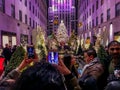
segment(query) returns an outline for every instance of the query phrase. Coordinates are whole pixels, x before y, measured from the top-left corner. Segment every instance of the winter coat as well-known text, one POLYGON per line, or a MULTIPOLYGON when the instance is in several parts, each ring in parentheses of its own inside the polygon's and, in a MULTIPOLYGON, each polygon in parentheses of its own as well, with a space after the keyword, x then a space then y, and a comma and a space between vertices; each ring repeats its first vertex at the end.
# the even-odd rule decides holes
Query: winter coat
POLYGON ((85 65, 83 69, 83 71, 80 78, 79 79, 79 84, 82 88, 82 90, 99 90, 98 85, 98 80, 104 72, 104 68, 99 59, 98 58, 94 58, 90 63, 85 65))
POLYGON ((86 67, 83 68, 83 72, 81 76, 81 77, 86 75, 90 75, 94 77, 96 80, 101 76, 104 71, 104 67, 103 66, 98 58, 93 58, 95 59, 88 64, 84 66, 86 67))

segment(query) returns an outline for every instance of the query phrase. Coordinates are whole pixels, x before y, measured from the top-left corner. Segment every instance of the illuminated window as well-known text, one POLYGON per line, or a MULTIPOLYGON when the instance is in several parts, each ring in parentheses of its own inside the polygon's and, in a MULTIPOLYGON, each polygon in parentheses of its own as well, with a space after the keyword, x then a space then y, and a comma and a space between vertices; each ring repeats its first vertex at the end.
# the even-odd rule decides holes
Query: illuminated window
POLYGON ((113 26, 111 22, 110 24, 110 35, 109 36, 111 42, 113 39, 113 26))

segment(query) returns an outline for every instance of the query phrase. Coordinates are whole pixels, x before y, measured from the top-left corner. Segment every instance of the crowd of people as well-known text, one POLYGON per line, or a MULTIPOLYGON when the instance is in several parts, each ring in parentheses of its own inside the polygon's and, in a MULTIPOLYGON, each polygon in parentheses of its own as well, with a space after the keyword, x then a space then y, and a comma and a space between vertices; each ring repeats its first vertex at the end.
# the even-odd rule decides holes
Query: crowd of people
POLYGON ((35 61, 38 59, 37 56, 37 54, 35 54, 36 56, 33 60, 32 58, 29 59, 25 57, 24 59, 18 67, 10 72, 4 77, 1 79, 0 84, 0 90, 120 90, 120 43, 117 41, 111 41, 108 45, 106 51, 108 54, 106 58, 105 57, 104 65, 98 57, 96 52, 94 48, 83 51, 83 59, 85 62, 85 64, 83 68, 81 73, 78 73, 77 69, 75 66, 76 61, 76 57, 75 56, 70 54, 66 54, 62 56, 60 55, 59 57, 58 64, 50 64, 47 59, 49 59, 45 57, 41 60, 37 62, 35 61), (34 64, 21 72, 20 71, 27 65, 31 63, 32 61, 34 64))

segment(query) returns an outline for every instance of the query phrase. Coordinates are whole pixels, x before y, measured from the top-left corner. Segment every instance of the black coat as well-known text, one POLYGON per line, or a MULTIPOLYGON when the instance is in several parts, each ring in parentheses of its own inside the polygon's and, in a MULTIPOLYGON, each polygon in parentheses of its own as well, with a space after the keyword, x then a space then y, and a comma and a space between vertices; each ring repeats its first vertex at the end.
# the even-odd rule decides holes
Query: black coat
POLYGON ((12 54, 10 49, 6 47, 5 49, 4 47, 2 54, 5 58, 5 59, 9 61, 11 57, 11 53, 12 54))

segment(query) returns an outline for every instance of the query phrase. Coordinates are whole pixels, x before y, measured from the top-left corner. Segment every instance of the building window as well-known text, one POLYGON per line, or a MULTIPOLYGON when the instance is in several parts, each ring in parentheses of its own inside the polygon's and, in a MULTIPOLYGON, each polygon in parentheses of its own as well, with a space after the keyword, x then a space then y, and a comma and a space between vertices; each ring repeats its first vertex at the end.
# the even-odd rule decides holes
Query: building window
POLYGON ((89 23, 89 30, 91 27, 91 20, 89 23))
POLYGON ((36 23, 36 28, 37 26, 37 21, 36 23))
POLYGON ((85 21, 86 19, 86 13, 85 15, 85 21))
POLYGON ((29 2, 29 10, 31 10, 31 2, 29 2))
POLYGON ((35 12, 36 18, 37 16, 37 8, 35 12))
POLYGON ((88 22, 87 24, 87 31, 88 29, 88 22))
POLYGON ((33 19, 33 29, 35 26, 35 21, 33 19))
POLYGON ((88 17, 88 11, 87 13, 87 19, 88 17))
POLYGON ((37 0, 35 0, 35 3, 37 3, 37 0))
POLYGON ((116 17, 119 16, 120 16, 120 2, 118 3, 117 3, 115 7, 116 17))
POLYGON ((33 15, 34 13, 34 5, 33 7, 33 15))
POLYGON ((38 19, 39 17, 39 11, 38 13, 38 19))
POLYGON ((27 0, 24 1, 26 2, 24 2, 26 7, 27 7, 27 0))
POLYGON ((29 24, 31 27, 31 18, 29 18, 29 24))
POLYGON ((0 0, 0 11, 5 12, 5 8, 4 7, 5 3, 4 0, 0 0))
POLYGON ((97 11, 98 7, 99 3, 98 5, 98 0, 96 2, 96 9, 97 11))
POLYGON ((84 15, 83 17, 83 22, 84 20, 84 15))
POLYGON ((25 15, 25 22, 27 25, 27 15, 25 15))
POLYGON ((92 13, 94 13, 94 4, 92 7, 92 13))
POLYGON ((101 15, 101 23, 103 23, 103 12, 101 15))
POLYGON ((96 27, 98 24, 98 17, 96 17, 96 27))
POLYGON ((22 12, 23 11, 19 10, 19 19, 22 23, 22 12))
POLYGON ((107 20, 111 19, 110 18, 110 9, 108 9, 107 12, 107 20))
POLYGON ((86 24, 85 26, 85 31, 86 29, 86 24))
POLYGON ((90 7, 89 14, 90 16, 91 14, 91 9, 90 7))
POLYGON ((87 7, 88 5, 88 0, 87 1, 87 7))
POLYGON ((94 18, 92 21, 92 27, 94 27, 94 18))
POLYGON ((11 4, 11 15, 14 19, 15 17, 15 6, 11 4))
POLYGON ((104 3, 104 0, 101 0, 101 5, 105 4, 104 3))

